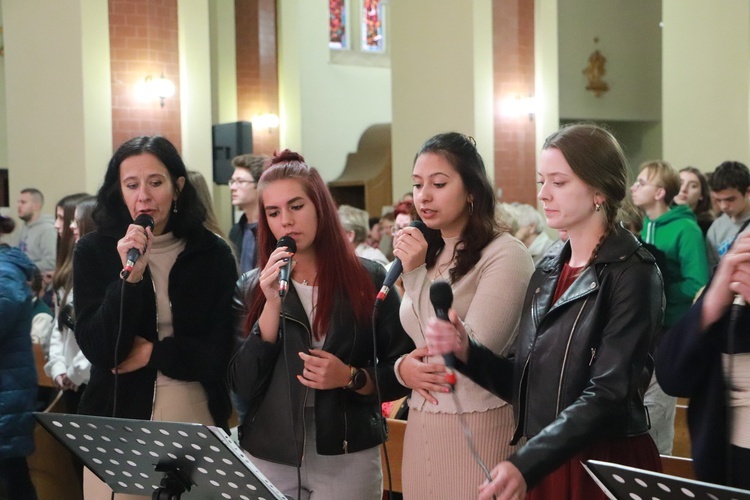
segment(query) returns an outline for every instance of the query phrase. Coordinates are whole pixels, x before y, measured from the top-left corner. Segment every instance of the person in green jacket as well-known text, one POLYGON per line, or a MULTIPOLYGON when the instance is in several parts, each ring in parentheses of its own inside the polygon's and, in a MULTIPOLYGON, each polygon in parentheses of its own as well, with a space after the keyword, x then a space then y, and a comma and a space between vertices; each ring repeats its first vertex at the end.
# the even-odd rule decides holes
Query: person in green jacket
MULTIPOLYGON (((695 215, 688 205, 677 205, 670 209, 670 205, 680 188, 680 174, 666 161, 651 161, 642 164, 636 181, 631 188, 633 203, 646 213, 641 236, 644 242, 652 245, 663 254, 661 269, 664 281, 666 303, 663 330, 667 330, 687 312, 697 294, 708 281, 709 269, 704 239, 695 215)), ((674 418, 677 399, 664 394, 653 376, 644 399, 651 421, 651 434, 661 454, 671 454, 674 435, 674 418)))

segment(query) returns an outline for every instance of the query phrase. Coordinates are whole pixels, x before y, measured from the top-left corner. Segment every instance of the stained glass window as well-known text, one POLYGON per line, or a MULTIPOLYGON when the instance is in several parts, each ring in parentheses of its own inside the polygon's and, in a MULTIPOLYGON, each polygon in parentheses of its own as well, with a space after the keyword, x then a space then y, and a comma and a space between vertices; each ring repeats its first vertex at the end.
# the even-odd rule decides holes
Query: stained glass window
POLYGON ((387 46, 386 19, 388 0, 328 0, 329 18, 329 37, 328 41, 330 62, 341 64, 389 67, 390 63, 387 46))
POLYGON ((345 0, 329 0, 329 48, 339 50, 347 48, 346 11, 345 0))
POLYGON ((384 31, 384 22, 383 7, 380 0, 362 0, 362 50, 369 52, 383 52, 385 48, 384 31))

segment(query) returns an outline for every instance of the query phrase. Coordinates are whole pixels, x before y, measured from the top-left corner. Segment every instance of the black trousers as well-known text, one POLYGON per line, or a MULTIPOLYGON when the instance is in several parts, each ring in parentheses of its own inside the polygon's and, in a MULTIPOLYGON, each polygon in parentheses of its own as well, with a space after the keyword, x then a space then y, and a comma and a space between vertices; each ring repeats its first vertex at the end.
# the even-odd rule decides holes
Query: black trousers
POLYGON ((0 459, 0 491, 4 490, 6 497, 13 500, 37 500, 36 492, 31 480, 26 457, 12 457, 0 459))
POLYGON ((732 459, 731 482, 730 486, 738 488, 750 490, 750 474, 747 473, 750 471, 750 449, 746 448, 743 448, 732 445, 731 448, 732 459))

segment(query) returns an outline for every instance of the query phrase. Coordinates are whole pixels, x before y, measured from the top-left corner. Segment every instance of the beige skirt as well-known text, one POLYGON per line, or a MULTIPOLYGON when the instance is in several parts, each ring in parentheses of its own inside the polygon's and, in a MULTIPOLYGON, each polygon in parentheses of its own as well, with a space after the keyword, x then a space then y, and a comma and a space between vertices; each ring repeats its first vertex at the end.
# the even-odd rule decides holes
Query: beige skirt
MULTIPOLYGON (((402 468, 403 492, 405 500, 420 499, 465 499, 477 497, 479 485, 484 481, 485 475, 481 467, 472 455, 457 414, 422 412, 410 407, 404 442, 404 452, 402 468)), ((466 413, 461 416, 471 432, 474 445, 481 459, 489 471, 508 456, 517 448, 509 445, 514 429, 512 406, 506 405, 499 408, 482 412, 466 413)))
MULTIPOLYGON (((191 382, 189 383, 180 383, 157 387, 153 413, 152 421, 183 422, 199 423, 205 425, 215 425, 208 409, 208 403, 205 391, 199 382, 191 382)), ((106 483, 102 481, 92 472, 84 466, 84 500, 111 500, 112 491, 106 483)), ((145 496, 122 494, 113 495, 116 500, 150 500, 152 495, 145 496)))

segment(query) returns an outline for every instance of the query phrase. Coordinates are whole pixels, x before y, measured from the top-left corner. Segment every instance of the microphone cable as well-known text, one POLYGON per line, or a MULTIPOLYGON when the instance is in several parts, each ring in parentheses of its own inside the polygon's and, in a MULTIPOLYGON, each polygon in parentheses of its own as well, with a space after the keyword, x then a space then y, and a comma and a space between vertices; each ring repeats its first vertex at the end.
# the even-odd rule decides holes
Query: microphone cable
POLYGON ((745 308, 745 300, 738 294, 730 307, 730 311, 726 343, 727 359, 727 363, 725 379, 725 388, 726 424, 727 440, 725 452, 725 476, 726 484, 732 484, 733 471, 732 460, 733 455, 731 442, 732 424, 732 408, 731 404, 732 394, 731 394, 734 377, 734 364, 735 338, 738 320, 740 315, 745 308))
POLYGON ((119 308, 118 330, 115 343, 113 365, 115 369, 114 374, 113 402, 112 417, 115 418, 116 414, 118 395, 119 373, 118 364, 118 353, 123 327, 124 303, 125 286, 126 280, 122 279, 121 292, 119 308))
MULTIPOLYGON (((725 452, 725 476, 726 484, 731 484, 731 480, 733 473, 731 435, 732 430, 731 393, 731 385, 733 381, 735 339, 737 323, 741 312, 745 309, 746 303, 743 297, 739 294, 735 294, 735 298, 730 308, 728 331, 726 342, 726 349, 728 354, 725 387, 726 424, 727 440, 725 452)), ((733 246, 736 240, 740 235, 750 224, 750 220, 746 220, 742 225, 735 235, 731 243, 730 248, 733 246)), ((723 373, 723 361, 720 366, 723 373)))
MULTIPOLYGON (((114 374, 113 403, 112 418, 116 416, 119 382, 118 353, 122 332, 124 309, 124 299, 126 279, 130 275, 136 260, 141 256, 141 251, 132 248, 128 252, 126 266, 119 275, 122 280, 119 313, 118 329, 114 349, 114 374), (130 254, 135 250, 133 255, 130 254)), ((154 220, 152 216, 148 214, 142 213, 135 218, 133 223, 144 228, 150 228, 153 232, 154 224, 154 220)), ((146 247, 142 250, 145 254, 146 247)), ((148 241, 148 231, 146 234, 148 241)))
POLYGON ((492 478, 489 470, 481 458, 476 448, 474 441, 472 432, 465 420, 460 402, 454 390, 451 390, 453 398, 454 404, 456 407, 458 419, 471 454, 482 470, 486 478, 491 482, 492 478))
MULTIPOLYGON (((294 424, 294 401, 292 395, 292 380, 291 367, 287 350, 286 329, 286 317, 285 300, 288 294, 288 290, 292 285, 291 273, 292 257, 284 259, 286 263, 284 268, 279 269, 279 295, 281 303, 280 320, 281 341, 284 359, 287 369, 287 385, 289 402, 290 420, 292 431, 292 435, 298 460, 296 465, 297 479, 297 499, 301 498, 301 463, 306 435, 305 408, 304 403, 301 414, 302 426, 302 449, 300 449, 300 445, 294 424), (284 271, 288 265, 288 271, 284 271), (286 278, 281 280, 282 276, 286 278)), ((276 248, 286 246, 288 251, 294 255, 297 251, 296 241, 292 237, 285 235, 278 239, 276 244, 276 248)))
MULTIPOLYGON (((460 402, 455 390, 455 386, 457 379, 455 371, 455 353, 447 353, 442 355, 446 368, 446 372, 445 379, 448 384, 457 413, 458 421, 466 440, 470 452, 473 458, 481 468, 487 479, 491 482, 491 474, 481 458, 476 448, 471 430, 465 420, 460 402)), ((429 297, 435 311, 436 318, 445 321, 450 322, 448 313, 453 303, 453 293, 449 282, 437 280, 432 283, 429 292, 429 297)))
POLYGON ((390 466, 389 456, 386 444, 388 438, 387 431, 387 420, 382 411, 382 400, 378 376, 378 367, 379 363, 377 349, 377 332, 376 327, 379 310, 379 306, 383 301, 376 301, 371 317, 372 325, 373 358, 374 362, 373 373, 378 410, 382 424, 380 428, 382 443, 382 447, 385 460, 388 483, 388 496, 389 500, 393 500, 392 482, 392 478, 390 466))
MULTIPOLYGON (((297 499, 301 498, 301 458, 302 452, 300 448, 300 442, 297 437, 296 430, 294 424, 294 402, 292 396, 292 380, 291 367, 287 350, 286 329, 286 311, 284 306, 287 293, 280 297, 281 303, 281 319, 280 324, 282 347, 285 363, 287 367, 287 383, 289 402, 291 430, 297 456, 299 460, 296 465, 297 481, 297 499)), ((303 404, 302 413, 302 439, 304 440, 306 437, 305 409, 303 404)))

